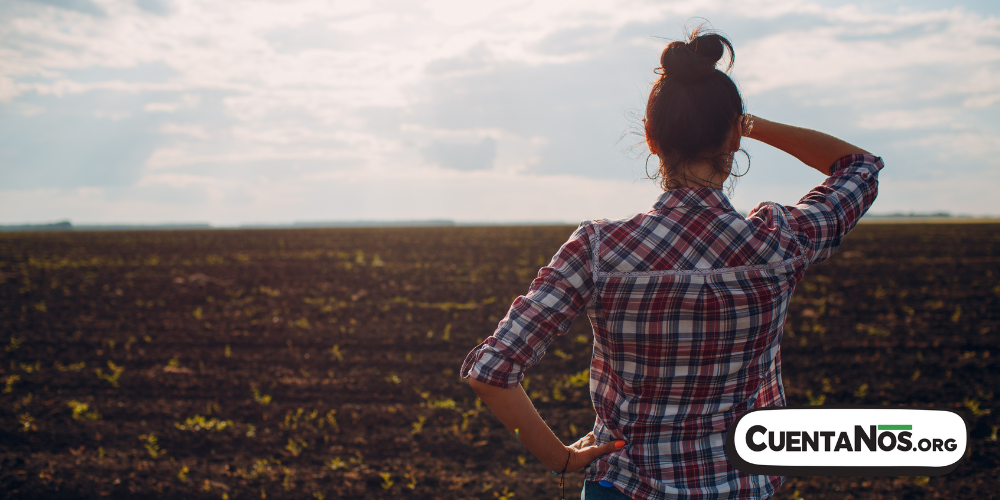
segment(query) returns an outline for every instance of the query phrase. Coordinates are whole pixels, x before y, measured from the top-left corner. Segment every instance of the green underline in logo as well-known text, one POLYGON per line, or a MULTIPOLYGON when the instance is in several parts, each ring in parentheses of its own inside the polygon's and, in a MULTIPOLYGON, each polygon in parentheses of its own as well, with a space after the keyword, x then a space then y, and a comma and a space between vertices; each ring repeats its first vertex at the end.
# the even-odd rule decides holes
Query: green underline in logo
POLYGON ((912 425, 878 425, 877 428, 879 431, 886 430, 912 430, 912 425))

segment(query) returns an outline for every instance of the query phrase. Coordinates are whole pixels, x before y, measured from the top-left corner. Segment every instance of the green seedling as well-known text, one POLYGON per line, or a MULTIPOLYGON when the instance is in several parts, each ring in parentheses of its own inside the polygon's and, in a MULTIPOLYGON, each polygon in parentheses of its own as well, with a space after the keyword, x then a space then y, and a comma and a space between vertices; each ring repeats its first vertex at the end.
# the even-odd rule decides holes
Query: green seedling
POLYGON ((326 465, 331 469, 335 471, 346 467, 347 463, 343 461, 340 457, 335 457, 327 461, 326 465))
POLYGON ((233 420, 220 420, 216 418, 206 419, 200 415, 194 415, 196 416, 186 419, 184 425, 176 421, 174 425, 178 430, 196 432, 204 430, 211 432, 218 432, 234 427, 233 420))
POLYGON ((389 472, 384 472, 379 474, 383 481, 381 485, 383 489, 388 490, 393 486, 394 482, 390 478, 391 476, 389 472))
POLYGON ((89 404, 80 402, 75 400, 71 400, 67 404, 72 410, 72 419, 80 421, 93 421, 101 419, 100 413, 95 409, 90 409, 89 404))
POLYGON ((246 437, 251 438, 255 437, 256 435, 256 427, 252 424, 247 424, 246 437))
POLYGON ((427 419, 427 417, 423 415, 419 415, 417 421, 411 424, 412 427, 411 434, 416 435, 421 433, 423 429, 425 423, 427 419))
POLYGON ((814 396, 812 391, 808 390, 806 394, 807 399, 810 406, 821 406, 825 403, 826 395, 822 394, 818 396, 814 396))
POLYGON ((338 362, 342 362, 343 360, 343 355, 340 350, 339 345, 334 345, 330 350, 333 357, 333 359, 337 360, 338 362))
POLYGON ((990 409, 981 409, 980 406, 981 404, 978 400, 966 398, 963 403, 963 406, 969 410, 975 417, 979 417, 987 415, 990 413, 990 409))
POLYGON ((505 486, 502 493, 494 492, 494 496, 499 500, 512 500, 515 495, 515 492, 510 492, 507 486, 505 486))
POLYGON ((339 426, 337 421, 335 417, 336 411, 335 409, 332 409, 327 412, 325 416, 325 420, 329 423, 335 432, 339 432, 339 426))
POLYGON ((831 381, 829 378, 823 378, 821 381, 822 388, 822 392, 826 393, 830 393, 832 392, 832 388, 831 381))
POLYGON ((259 391, 257 387, 252 385, 251 387, 253 394, 253 398, 256 403, 263 405, 269 405, 273 398, 269 395, 263 394, 259 391))
POLYGON ((63 365, 57 361, 55 363, 55 367, 58 371, 62 372, 66 372, 70 371, 77 372, 85 368, 85 363, 83 362, 74 363, 69 365, 63 365))
POLYGON ((288 443, 285 448, 288 451, 294 456, 297 457, 308 447, 307 442, 299 438, 289 438, 288 443))
POLYGON ((470 410, 462 413, 462 421, 460 425, 460 430, 464 432, 467 430, 470 422, 470 418, 473 418, 478 415, 478 412, 474 410, 470 410))
POLYGON ((584 387, 589 386, 590 382, 590 369, 585 369, 585 370, 570 376, 566 380, 566 385, 570 387, 584 387))
POLYGON ((34 422, 36 420, 29 414, 26 413, 18 415, 18 420, 20 425, 23 432, 36 431, 37 427, 34 422))
POLYGON ((29 393, 19 401, 15 402, 13 406, 15 411, 20 410, 20 409, 29 405, 33 399, 33 393, 29 393))
POLYGON ((19 362, 19 366, 22 371, 29 374, 36 372, 36 371, 40 371, 41 367, 40 362, 36 361, 36 364, 20 363, 19 362))
POLYGON ((146 450, 151 457, 155 459, 167 453, 158 446, 158 439, 153 433, 148 435, 143 435, 139 436, 140 439, 145 441, 144 446, 146 450))
POLYGON ((124 366, 119 366, 109 360, 107 363, 111 372, 105 374, 103 370, 100 368, 95 369, 95 373, 99 379, 105 380, 110 383, 114 387, 119 387, 119 380, 124 370, 124 366))
POLYGON ((449 398, 450 399, 438 400, 432 400, 427 402, 426 405, 428 408, 435 409, 456 409, 457 405, 453 399, 449 398))
POLYGON ((404 474, 404 478, 408 480, 408 482, 405 486, 409 489, 411 490, 415 489, 416 485, 416 479, 415 475, 411 472, 404 474))
POLYGON ((869 387, 867 383, 864 383, 854 392, 854 396, 858 398, 863 398, 867 395, 869 391, 869 387))
POLYGON ((9 341, 9 345, 5 346, 5 352, 11 352, 17 349, 21 346, 23 342, 23 338, 12 336, 9 341))
POLYGON ((562 401, 566 400, 566 396, 562 393, 561 388, 561 384, 557 383, 553 385, 552 392, 552 399, 556 401, 562 401))
MULTIPOLYGON (((285 429, 294 430, 301 426, 305 426, 310 425, 312 421, 316 419, 319 414, 318 410, 314 410, 308 414, 304 414, 304 408, 298 408, 295 413, 289 411, 286 415, 284 421, 280 426, 285 429)), ((322 425, 322 421, 320 421, 320 425, 322 425)))
POLYGON ((178 479, 182 482, 187 482, 188 480, 188 473, 190 472, 188 467, 187 466, 183 466, 177 475, 178 479))
POLYGON ((270 459, 260 459, 255 461, 255 462, 249 473, 241 468, 237 469, 234 475, 246 479, 256 479, 263 476, 270 476, 273 469, 271 465, 280 466, 281 464, 280 460, 270 459))
POLYGON ((22 378, 18 374, 13 374, 6 377, 4 386, 3 393, 12 393, 14 384, 22 378))

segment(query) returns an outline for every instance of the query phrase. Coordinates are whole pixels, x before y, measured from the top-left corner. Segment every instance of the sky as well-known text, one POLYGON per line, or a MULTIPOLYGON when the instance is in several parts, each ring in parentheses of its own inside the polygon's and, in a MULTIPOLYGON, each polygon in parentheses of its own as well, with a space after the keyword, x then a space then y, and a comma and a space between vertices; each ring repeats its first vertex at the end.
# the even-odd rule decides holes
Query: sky
MULTIPOLYGON (((460 1, 424 0, 329 2, 325 0, 237 1, 167 0, 7 0, 0 3, 0 225, 70 220, 75 224, 143 224, 206 222, 219 226, 320 221, 452 219, 461 222, 574 222, 596 218, 618 218, 648 210, 662 190, 644 174, 647 155, 640 122, 662 48, 704 20, 734 43, 736 58, 732 73, 753 115, 831 133, 884 158, 873 214, 949 212, 956 215, 999 216, 1000 169, 1000 1, 868 1, 856 3, 797 0, 460 1)), ((749 172, 734 186, 732 203, 745 212, 764 199, 791 205, 824 178, 793 158, 756 141, 743 140, 750 157, 749 172)))

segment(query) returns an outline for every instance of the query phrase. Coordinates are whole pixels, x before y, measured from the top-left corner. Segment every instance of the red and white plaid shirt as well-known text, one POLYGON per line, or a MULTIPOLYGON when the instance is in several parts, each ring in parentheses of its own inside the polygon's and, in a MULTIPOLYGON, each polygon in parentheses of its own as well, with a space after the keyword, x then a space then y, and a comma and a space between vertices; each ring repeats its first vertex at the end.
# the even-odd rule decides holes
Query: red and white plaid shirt
POLYGON ((624 438, 628 446, 595 460, 586 469, 587 481, 609 481, 632 498, 678 499, 767 498, 783 483, 784 477, 745 474, 731 467, 723 449, 727 428, 749 409, 785 405, 779 347, 788 306, 796 283, 803 277, 806 268, 829 257, 875 200, 881 159, 870 155, 849 155, 834 163, 831 176, 792 207, 762 202, 745 217, 735 211, 721 191, 708 188, 682 188, 664 192, 649 212, 621 220, 584 221, 546 267, 541 268, 527 295, 517 298, 493 335, 469 353, 460 373, 491 385, 508 388, 522 381, 524 369, 538 363, 555 337, 567 331, 575 317, 586 309, 595 334, 589 386, 597 417, 593 431, 599 444, 624 438))

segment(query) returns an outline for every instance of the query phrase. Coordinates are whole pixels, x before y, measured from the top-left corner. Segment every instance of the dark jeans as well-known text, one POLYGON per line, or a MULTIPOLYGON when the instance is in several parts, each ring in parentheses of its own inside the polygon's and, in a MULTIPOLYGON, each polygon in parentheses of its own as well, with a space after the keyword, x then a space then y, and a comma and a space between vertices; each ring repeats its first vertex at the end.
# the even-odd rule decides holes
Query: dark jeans
POLYGON ((585 481, 584 487, 581 493, 581 500, 631 500, 630 498, 613 486, 609 487, 605 487, 598 484, 597 482, 585 481))

